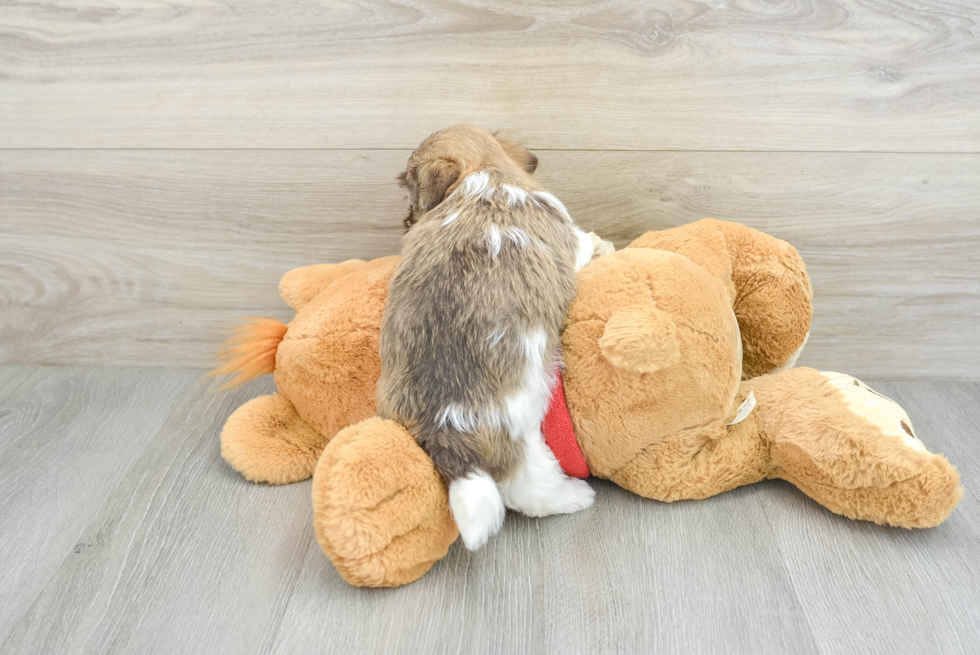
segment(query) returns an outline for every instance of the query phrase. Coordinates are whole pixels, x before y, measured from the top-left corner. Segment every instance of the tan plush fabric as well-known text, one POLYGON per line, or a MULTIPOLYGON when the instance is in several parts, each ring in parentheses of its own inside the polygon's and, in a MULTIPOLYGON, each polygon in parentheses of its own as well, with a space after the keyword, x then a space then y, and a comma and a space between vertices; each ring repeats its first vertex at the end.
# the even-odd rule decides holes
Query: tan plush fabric
POLYGON ((251 481, 275 484, 284 484, 307 479, 313 472, 327 439, 299 417, 293 405, 281 395, 277 393, 252 399, 233 413, 226 422, 222 432, 222 455, 227 462, 251 481))
MULTIPOLYGON (((311 476, 324 446, 341 429, 374 415, 376 405, 374 391, 380 372, 378 338, 387 282, 399 260, 396 256, 366 262, 358 261, 307 267, 288 272, 280 286, 283 296, 298 312, 293 321, 277 335, 278 344, 273 349, 274 365, 264 369, 270 330, 254 330, 252 343, 235 343, 230 356, 242 373, 231 382, 237 384, 253 376, 253 371, 274 372, 279 393, 250 401, 234 412, 222 430, 222 451, 226 460, 250 480, 280 484, 306 479, 311 476), (320 290, 312 298, 304 284, 320 290)), ((233 374, 237 371, 224 364, 215 372, 233 374)), ((244 327, 249 330, 262 322, 251 322, 244 327)))
POLYGON ((293 270, 285 274, 279 283, 279 292, 281 296, 294 311, 299 312, 314 298, 327 288, 336 280, 348 274, 365 267, 367 263, 362 260, 349 260, 338 264, 325 264, 313 265, 293 270))
POLYGON ((769 444, 771 453, 770 476, 790 481, 815 500, 837 513, 853 518, 902 527, 933 527, 946 519, 963 495, 957 472, 942 455, 931 453, 913 434, 913 428, 901 408, 848 376, 862 404, 877 402, 891 409, 871 418, 856 414, 839 386, 831 382, 840 375, 819 372, 809 368, 797 368, 748 382, 745 386, 754 390, 761 407, 762 403, 771 409, 759 413, 760 433, 769 444))
POLYGON ((313 482, 314 527, 318 541, 344 578, 351 584, 374 587, 403 585, 418 578, 446 553, 459 534, 450 513, 446 486, 430 460, 403 427, 390 421, 372 418, 340 431, 317 464, 313 482))
POLYGON ((299 312, 291 323, 277 353, 275 379, 279 392, 291 401, 300 417, 329 439, 346 426, 374 415, 376 406, 375 388, 380 372, 378 340, 388 281, 397 265, 398 257, 388 257, 364 264, 329 285, 299 312))
POLYGON ((807 336, 812 315, 812 290, 802 259, 790 244, 737 223, 706 219, 666 231, 646 233, 628 247, 667 250, 684 255, 721 280, 732 299, 731 303, 741 327, 743 347, 743 378, 748 379, 786 365, 791 356, 802 347, 807 336))
MULTIPOLYGON (((832 511, 854 518, 903 527, 933 527, 949 515, 962 494, 956 470, 942 457, 926 450, 901 407, 848 376, 799 368, 768 374, 787 363, 803 344, 810 326, 812 290, 800 257, 789 244, 737 224, 707 219, 685 226, 643 236, 626 249, 600 258, 580 271, 577 296, 570 306, 563 342, 565 396, 579 443, 592 473, 647 497, 667 501, 702 498, 767 478, 784 478, 832 511), (745 420, 728 426, 751 391, 758 404, 745 420)), ((313 475, 314 522, 318 541, 344 578, 357 586, 396 586, 418 578, 443 556, 458 533, 449 513, 446 487, 426 455, 402 426, 375 418, 374 388, 379 375, 378 334, 389 279, 398 260, 394 258, 310 267, 287 274, 280 288, 297 313, 276 351, 275 377, 280 393, 249 401, 230 417, 222 434, 222 451, 228 462, 251 480, 285 483, 313 475)), ((266 359, 240 362, 239 367, 266 371, 266 359)), ((237 351, 267 358, 267 345, 237 351)))
POLYGON ((579 273, 579 293, 570 306, 563 341, 565 395, 576 435, 593 475, 610 478, 645 448, 694 426, 723 419, 739 384, 740 369, 736 361, 738 330, 724 286, 704 269, 683 256, 664 251, 629 248, 594 261, 579 273), (664 353, 657 361, 658 369, 607 359, 601 345, 618 332, 621 341, 626 324, 621 319, 623 311, 634 313, 633 324, 645 313, 658 319, 636 327, 639 341, 646 342, 648 350, 661 349, 664 353), (658 337, 671 340, 659 343, 658 337))

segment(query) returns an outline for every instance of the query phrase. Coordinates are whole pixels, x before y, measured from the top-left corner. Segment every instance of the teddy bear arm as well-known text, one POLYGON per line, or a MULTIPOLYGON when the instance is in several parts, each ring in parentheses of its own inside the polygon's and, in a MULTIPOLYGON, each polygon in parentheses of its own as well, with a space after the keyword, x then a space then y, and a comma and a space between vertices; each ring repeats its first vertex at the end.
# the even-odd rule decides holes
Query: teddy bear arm
POLYGON ((812 300, 812 288, 801 257, 793 246, 782 240, 737 223, 713 221, 718 230, 724 235, 731 260, 732 279, 736 292, 733 308, 740 327, 743 347, 743 379, 748 379, 794 366, 808 338, 813 311, 812 300))
POLYGON ((707 498, 740 486, 757 482, 769 477, 770 459, 767 445, 761 437, 756 423, 750 418, 733 426, 725 426, 721 421, 684 431, 672 438, 650 445, 610 477, 613 482, 641 496, 666 501, 707 498))
POLYGON ((319 543, 344 579, 357 586, 384 587, 404 585, 422 576, 433 564, 444 556, 459 533, 450 513, 447 487, 430 459, 403 426, 377 418, 369 418, 339 432, 324 450, 313 477, 313 503, 315 532, 319 543))
POLYGON ((770 445, 772 457, 772 476, 791 482, 813 499, 835 512, 851 518, 902 527, 932 527, 943 521, 955 507, 962 493, 957 472, 942 455, 930 453, 916 435, 910 419, 900 406, 851 376, 805 368, 796 368, 742 383, 743 389, 754 389, 757 405, 753 413, 770 445))
POLYGON ((812 289, 801 257, 789 243, 740 224, 712 219, 704 219, 668 230, 643 234, 628 247, 671 251, 685 256, 720 280, 729 294, 740 329, 743 348, 743 380, 794 365, 807 338, 812 314, 812 289))

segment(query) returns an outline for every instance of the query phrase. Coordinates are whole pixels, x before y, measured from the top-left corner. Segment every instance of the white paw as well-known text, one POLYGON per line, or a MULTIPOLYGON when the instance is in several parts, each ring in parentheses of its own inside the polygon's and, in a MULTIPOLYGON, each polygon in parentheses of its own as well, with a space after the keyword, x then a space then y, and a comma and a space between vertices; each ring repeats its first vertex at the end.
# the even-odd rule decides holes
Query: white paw
POLYGON ((593 505, 595 497, 595 491, 583 480, 575 478, 567 478, 564 482, 559 496, 562 501, 554 508, 554 513, 562 513, 564 514, 578 512, 593 505))
POLYGON ((592 242, 593 252, 593 259, 615 252, 615 248, 612 242, 602 239, 594 232, 589 232, 589 236, 592 242))
MULTIPOLYGON (((511 480, 500 486, 507 506, 528 516, 541 517, 557 514, 573 513, 585 509, 593 504, 595 494, 593 489, 583 480, 568 477, 559 472, 560 479, 554 479, 549 483, 536 486, 520 485, 521 480, 511 480)), ((542 482, 538 477, 537 482, 542 482)))
POLYGON ((485 471, 477 470, 465 477, 451 482, 449 489, 450 508, 466 548, 471 551, 477 550, 487 542, 490 536, 497 533, 502 525, 506 510, 499 490, 493 479, 485 471))

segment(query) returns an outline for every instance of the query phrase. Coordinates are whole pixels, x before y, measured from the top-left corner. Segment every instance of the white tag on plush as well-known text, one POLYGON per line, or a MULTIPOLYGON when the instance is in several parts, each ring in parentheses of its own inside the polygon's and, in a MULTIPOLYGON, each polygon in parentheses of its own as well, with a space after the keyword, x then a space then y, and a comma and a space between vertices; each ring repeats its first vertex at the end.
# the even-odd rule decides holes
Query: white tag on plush
POLYGON ((756 405, 756 401, 752 390, 750 393, 740 406, 733 421, 726 424, 728 426, 736 424, 744 420, 749 415, 756 405))

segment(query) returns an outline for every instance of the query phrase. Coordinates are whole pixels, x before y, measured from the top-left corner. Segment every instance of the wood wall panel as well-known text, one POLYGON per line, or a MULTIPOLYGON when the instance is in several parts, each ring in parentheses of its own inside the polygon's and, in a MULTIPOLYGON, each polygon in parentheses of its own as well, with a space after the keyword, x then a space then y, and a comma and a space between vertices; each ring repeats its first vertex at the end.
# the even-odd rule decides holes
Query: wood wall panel
MULTIPOLYGON (((399 251, 404 200, 393 179, 406 160, 408 151, 0 151, 0 361, 10 363, 210 366, 212 354, 236 318, 243 315, 291 316, 276 292, 279 277, 290 268, 315 263, 384 256, 399 251)), ((540 151, 539 179, 564 200, 579 223, 624 245, 644 231, 671 227, 707 216, 742 222, 792 242, 803 253, 814 281, 816 310, 813 334, 801 363, 879 378, 977 378, 980 364, 977 340, 980 310, 980 155, 821 153, 667 153, 540 151)))
POLYGON ((0 6, 0 147, 96 148, 410 148, 433 130, 461 121, 519 130, 535 147, 567 149, 901 151, 977 152, 980 147, 980 7, 972 0, 710 0, 679 0, 552 3, 356 0, 299 0, 287 4, 254 0, 222 2, 130 0, 71 8, 56 4, 10 3, 0 6))

